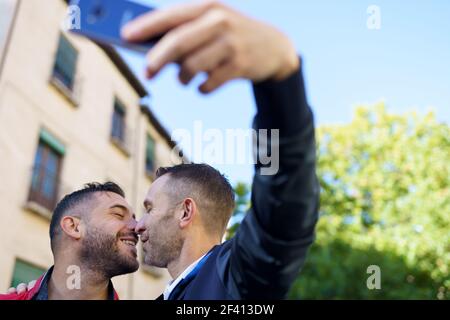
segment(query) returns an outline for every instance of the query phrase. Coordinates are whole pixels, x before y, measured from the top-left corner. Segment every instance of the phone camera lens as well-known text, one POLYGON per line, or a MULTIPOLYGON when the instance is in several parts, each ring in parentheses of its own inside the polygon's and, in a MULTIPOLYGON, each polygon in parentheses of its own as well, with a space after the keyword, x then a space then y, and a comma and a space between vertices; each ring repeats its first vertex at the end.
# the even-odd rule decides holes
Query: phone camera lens
POLYGON ((105 10, 103 6, 104 5, 99 4, 95 6, 94 6, 92 10, 87 18, 87 22, 90 24, 94 24, 95 23, 99 20, 103 18, 105 14, 105 10))

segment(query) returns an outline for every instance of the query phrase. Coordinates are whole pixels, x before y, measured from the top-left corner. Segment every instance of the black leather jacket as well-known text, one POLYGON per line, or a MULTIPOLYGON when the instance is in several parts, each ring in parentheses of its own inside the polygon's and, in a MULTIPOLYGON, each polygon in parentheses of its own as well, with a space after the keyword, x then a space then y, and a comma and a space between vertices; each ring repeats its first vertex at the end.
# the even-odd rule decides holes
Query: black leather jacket
MULTIPOLYGON (((314 240, 314 230, 318 217, 319 187, 315 172, 316 153, 312 112, 307 104, 301 70, 282 82, 266 82, 253 85, 258 110, 254 123, 254 129, 279 129, 279 171, 273 175, 262 175, 262 164, 256 164, 252 193, 252 206, 242 223, 234 238, 213 249, 196 276, 181 285, 171 299, 284 299, 304 263, 308 249, 314 240)), ((270 140, 259 144, 258 152, 265 152, 264 144, 276 143, 270 140)))

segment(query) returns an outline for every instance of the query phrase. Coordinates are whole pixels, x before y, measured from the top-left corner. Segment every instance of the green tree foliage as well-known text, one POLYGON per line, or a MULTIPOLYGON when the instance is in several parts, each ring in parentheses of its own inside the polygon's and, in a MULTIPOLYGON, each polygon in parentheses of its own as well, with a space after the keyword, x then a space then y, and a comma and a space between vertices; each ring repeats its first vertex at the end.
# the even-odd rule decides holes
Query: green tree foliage
POLYGON ((311 248, 306 264, 291 290, 290 299, 450 299, 450 126, 436 122, 432 113, 422 116, 412 113, 401 115, 389 114, 382 103, 372 107, 358 107, 351 124, 327 126, 318 129, 318 174, 321 185, 321 206, 316 241, 311 248), (371 265, 378 265, 381 271, 381 289, 369 290, 366 285, 368 277, 367 268, 371 265))
POLYGON ((245 214, 250 207, 250 187, 246 184, 241 182, 236 185, 234 189, 236 197, 235 198, 235 209, 231 220, 231 224, 227 232, 227 240, 234 236, 245 214))

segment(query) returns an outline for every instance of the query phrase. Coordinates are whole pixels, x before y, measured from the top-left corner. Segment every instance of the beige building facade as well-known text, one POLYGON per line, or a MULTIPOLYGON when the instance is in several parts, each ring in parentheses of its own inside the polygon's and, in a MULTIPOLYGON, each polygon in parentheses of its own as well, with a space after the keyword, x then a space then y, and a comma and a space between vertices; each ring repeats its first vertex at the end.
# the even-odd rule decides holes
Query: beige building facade
MULTIPOLYGON (((52 208, 62 196, 82 187, 85 183, 93 181, 114 181, 123 188, 138 217, 143 213, 142 203, 153 178, 156 167, 173 165, 182 161, 180 157, 171 156, 175 145, 149 108, 141 104, 142 98, 148 94, 114 49, 99 46, 86 39, 69 34, 61 29, 61 22, 66 13, 67 3, 62 0, 5 0, 9 3, 8 32, 1 33, 0 80, 0 199, 2 205, 0 231, 0 292, 5 292, 10 285, 35 275, 52 265, 53 260, 50 248, 48 231, 52 208)), ((166 271, 142 266, 137 273, 114 278, 113 281, 121 299, 153 299, 162 292, 169 278, 166 271)))

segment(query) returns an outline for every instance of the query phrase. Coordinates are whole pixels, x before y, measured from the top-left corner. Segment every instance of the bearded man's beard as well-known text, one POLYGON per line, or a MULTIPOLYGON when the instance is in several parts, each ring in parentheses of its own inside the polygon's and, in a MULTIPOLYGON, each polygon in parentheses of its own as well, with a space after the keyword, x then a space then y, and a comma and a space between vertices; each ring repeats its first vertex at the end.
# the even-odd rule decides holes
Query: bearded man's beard
POLYGON ((139 264, 136 258, 120 250, 118 246, 119 237, 126 235, 120 235, 114 236, 104 233, 101 229, 93 228, 88 228, 86 236, 82 239, 83 243, 80 253, 81 260, 85 266, 107 278, 134 272, 139 268, 139 264))

